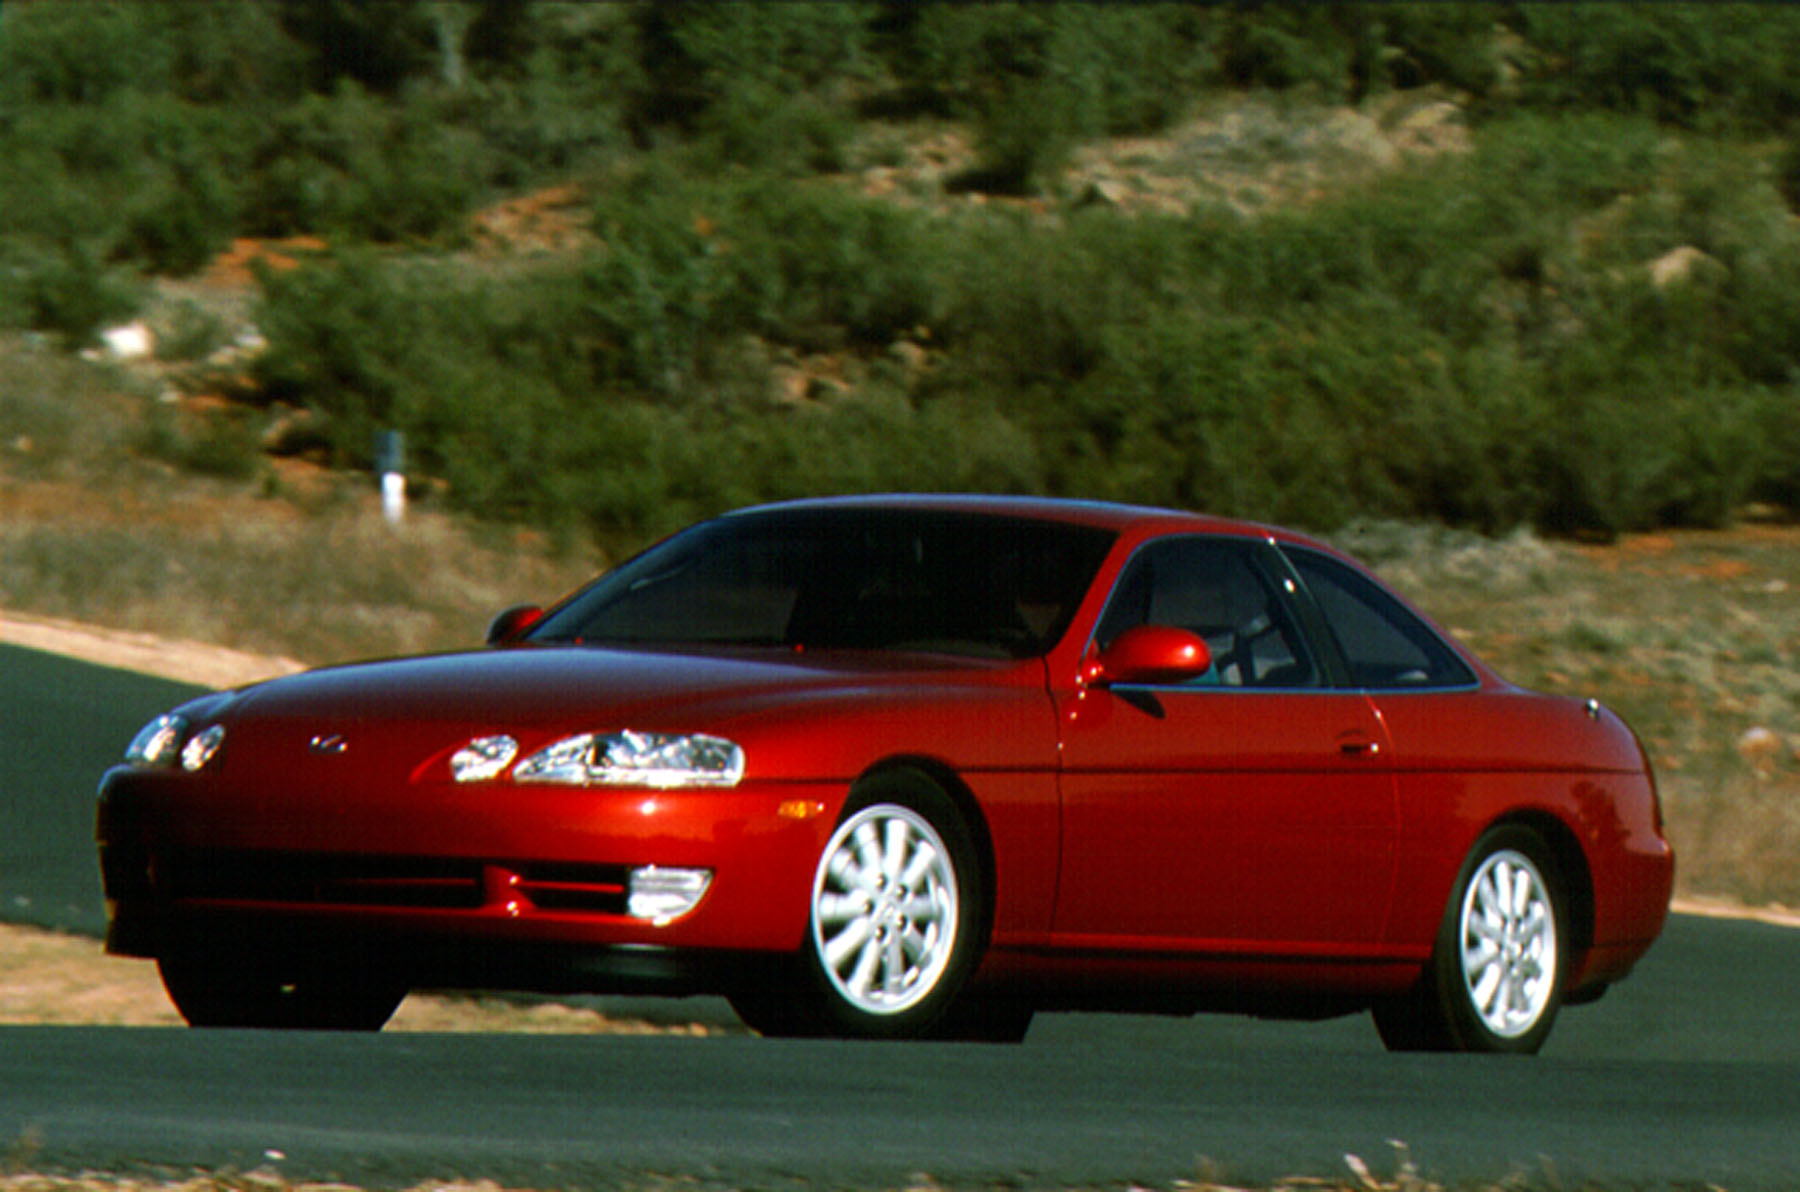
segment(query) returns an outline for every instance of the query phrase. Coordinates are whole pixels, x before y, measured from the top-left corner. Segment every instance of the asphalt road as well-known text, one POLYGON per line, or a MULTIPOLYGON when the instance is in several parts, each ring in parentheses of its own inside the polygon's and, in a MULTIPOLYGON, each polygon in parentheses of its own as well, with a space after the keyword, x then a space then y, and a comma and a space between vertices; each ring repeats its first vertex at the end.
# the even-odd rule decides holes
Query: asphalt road
POLYGON ((152 717, 204 690, 13 647, 0 645, 0 920, 95 934, 104 930, 104 910, 93 843, 95 789, 104 770, 120 758, 135 732, 152 717))
MULTIPOLYGON (((1800 933, 1764 925, 1677 917, 1637 973, 1598 1005, 1567 1010, 1543 1055, 1531 1060, 1385 1055, 1366 1016, 1318 1024, 1047 1015, 1019 1048, 676 1038, 392 1035, 345 1037, 167 1030, 0 1028, 0 1168, 185 1172, 269 1167, 293 1179, 336 1178, 394 1187, 454 1176, 541 1187, 640 1185, 670 1178, 731 1187, 903 1186, 922 1175, 954 1185, 1167 1185, 1203 1177, 1250 1185, 1296 1175, 1349 1178, 1348 1153, 1390 1181, 1404 1157, 1426 1178, 1456 1185, 1519 1178, 1534 1186, 1784 1188, 1800 1184, 1800 933)), ((137 726, 183 689, 0 648, 0 916, 82 929, 99 914, 88 838, 93 783, 137 726)))
POLYGON ((273 1169, 292 1179, 336 1178, 392 1187, 457 1176, 539 1187, 643 1185, 653 1176, 737 1187, 903 1187, 923 1174, 949 1185, 1162 1186, 1204 1177, 1248 1185, 1296 1175, 1349 1178, 1348 1153, 1391 1181, 1405 1153, 1423 1177, 1454 1186, 1521 1178, 1530 1186, 1687 1187, 1791 1191, 1800 1180, 1800 1036, 1792 1013, 1800 968, 1800 933, 1756 924, 1678 918, 1637 974, 1598 1005, 1567 1011, 1544 1054, 1532 1059, 1386 1055, 1365 1016, 1318 1024, 1060 1014, 1040 1020, 1023 1046, 865 1044, 725 1038, 378 1035, 354 1037, 116 1029, 0 1028, 0 1140, 33 1167, 67 1170, 273 1169))

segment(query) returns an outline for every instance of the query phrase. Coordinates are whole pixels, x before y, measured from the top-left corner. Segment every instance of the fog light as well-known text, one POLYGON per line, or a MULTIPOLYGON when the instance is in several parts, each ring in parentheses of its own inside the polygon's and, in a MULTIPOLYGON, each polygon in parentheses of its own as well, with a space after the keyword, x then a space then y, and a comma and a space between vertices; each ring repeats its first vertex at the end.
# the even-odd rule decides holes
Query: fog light
POLYGON ((633 869, 629 875, 627 910, 633 917, 650 920, 654 925, 663 925, 691 911, 699 902, 709 887, 712 874, 710 870, 649 866, 633 869))

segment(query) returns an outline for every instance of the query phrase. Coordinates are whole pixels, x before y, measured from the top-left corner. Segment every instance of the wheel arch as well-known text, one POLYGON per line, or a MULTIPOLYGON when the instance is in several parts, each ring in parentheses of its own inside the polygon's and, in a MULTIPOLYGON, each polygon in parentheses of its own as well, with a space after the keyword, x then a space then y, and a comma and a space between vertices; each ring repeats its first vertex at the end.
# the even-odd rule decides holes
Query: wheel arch
POLYGON ((1482 835, 1501 827, 1516 826, 1532 831, 1551 852, 1566 901, 1572 960, 1571 975, 1579 971, 1581 961, 1592 947, 1595 927, 1595 895, 1588 857, 1577 836, 1567 823, 1550 812, 1525 810, 1504 816, 1489 825, 1482 835))
MULTIPOLYGON (((1442 912, 1431 954, 1413 986, 1399 995, 1377 999, 1372 1008, 1383 1041, 1390 1051, 1443 1050, 1536 1052, 1548 1034, 1560 1007, 1581 1000, 1575 981, 1592 946, 1595 919, 1593 884, 1587 856, 1574 829, 1552 812, 1539 808, 1520 808, 1501 815, 1484 825, 1468 845, 1442 912), (1463 917, 1481 871, 1508 849, 1530 853, 1547 892, 1561 904, 1555 939, 1556 976, 1552 988, 1531 993, 1533 1019, 1514 1033, 1499 1034, 1484 1005, 1478 1004, 1469 957, 1462 949, 1463 917)), ((1497 954, 1491 949, 1476 962, 1486 975, 1497 954)))
POLYGON ((977 798, 958 772, 942 760, 920 755, 897 755, 881 760, 864 770, 851 785, 850 799, 854 799, 858 787, 874 777, 912 772, 928 780, 947 796, 963 819, 977 852, 977 859, 982 868, 982 904, 980 908, 978 947, 985 952, 992 935, 998 897, 997 859, 991 832, 985 815, 977 798))

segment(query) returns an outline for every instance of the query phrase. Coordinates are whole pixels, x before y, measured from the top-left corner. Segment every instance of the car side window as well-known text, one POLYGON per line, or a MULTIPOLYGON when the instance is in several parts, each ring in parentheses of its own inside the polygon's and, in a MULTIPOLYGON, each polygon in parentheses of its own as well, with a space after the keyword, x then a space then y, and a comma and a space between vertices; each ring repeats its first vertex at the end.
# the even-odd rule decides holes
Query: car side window
POLYGON ((1138 551, 1122 574, 1095 634, 1102 647, 1129 628, 1147 623, 1186 629, 1204 638, 1213 654, 1213 667, 1194 684, 1234 687, 1310 687, 1320 685, 1319 671, 1273 581, 1254 562, 1255 543, 1221 538, 1187 537, 1157 541, 1138 551))
POLYGON ((1285 546, 1282 551, 1301 578, 1324 617, 1349 668, 1353 686, 1372 689, 1439 688, 1469 686, 1477 681, 1473 672, 1433 630, 1386 591, 1349 566, 1320 552, 1285 546))

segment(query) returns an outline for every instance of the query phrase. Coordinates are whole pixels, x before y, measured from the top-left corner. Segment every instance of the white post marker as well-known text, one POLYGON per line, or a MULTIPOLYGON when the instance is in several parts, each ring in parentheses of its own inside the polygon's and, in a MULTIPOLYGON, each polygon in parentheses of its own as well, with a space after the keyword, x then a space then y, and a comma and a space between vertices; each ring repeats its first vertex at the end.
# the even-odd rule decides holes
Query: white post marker
POLYGON ((400 431, 387 430, 376 433, 374 448, 376 470, 380 476, 383 515, 390 525, 399 525, 404 516, 406 503, 404 469, 404 437, 400 431))
POLYGON ((385 519, 391 525, 398 525, 403 520, 406 500, 405 491, 405 476, 399 472, 384 472, 381 478, 382 507, 385 519))

